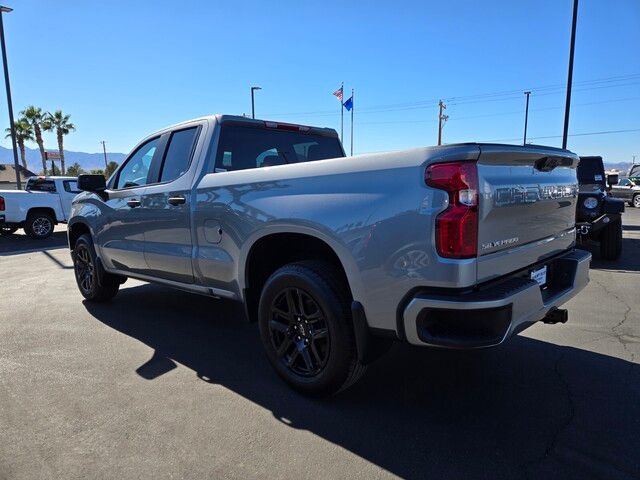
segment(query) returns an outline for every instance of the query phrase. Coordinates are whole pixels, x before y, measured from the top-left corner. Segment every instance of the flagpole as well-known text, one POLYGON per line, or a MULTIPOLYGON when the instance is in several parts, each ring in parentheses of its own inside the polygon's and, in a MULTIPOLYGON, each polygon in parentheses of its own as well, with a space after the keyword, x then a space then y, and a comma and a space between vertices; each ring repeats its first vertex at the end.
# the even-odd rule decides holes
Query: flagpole
POLYGON ((342 143, 343 141, 343 114, 344 108, 343 104, 344 86, 344 82, 342 82, 341 86, 342 98, 340 99, 341 113, 341 133, 340 137, 342 143))
POLYGON ((355 103, 354 102, 354 89, 352 89, 351 104, 351 152, 350 152, 352 157, 353 155, 353 140, 354 126, 353 122, 354 118, 354 107, 355 103))

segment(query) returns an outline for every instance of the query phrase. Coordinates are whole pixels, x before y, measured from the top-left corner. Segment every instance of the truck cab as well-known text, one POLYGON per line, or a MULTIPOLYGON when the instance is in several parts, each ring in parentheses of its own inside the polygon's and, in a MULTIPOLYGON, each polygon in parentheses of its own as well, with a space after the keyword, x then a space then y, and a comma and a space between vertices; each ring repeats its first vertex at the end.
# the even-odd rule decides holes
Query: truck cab
POLYGON ((23 228, 29 237, 36 239, 45 239, 51 235, 56 224, 68 222, 71 212, 72 199, 80 192, 77 185, 77 178, 69 176, 34 176, 28 178, 24 190, 10 190, 0 191, 0 234, 5 235, 10 235, 16 232, 19 228, 23 228))

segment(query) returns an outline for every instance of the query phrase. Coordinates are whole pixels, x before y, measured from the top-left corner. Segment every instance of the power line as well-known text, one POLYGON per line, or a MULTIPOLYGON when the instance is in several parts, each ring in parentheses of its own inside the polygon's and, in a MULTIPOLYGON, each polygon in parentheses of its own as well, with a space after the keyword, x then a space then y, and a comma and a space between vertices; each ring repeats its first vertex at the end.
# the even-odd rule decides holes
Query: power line
MULTIPOLYGON (((640 128, 635 129, 611 130, 606 131, 588 132, 569 134, 570 137, 584 136, 601 135, 610 134, 625 133, 640 132, 640 128)), ((492 140, 487 140, 482 142, 490 143, 499 142, 516 141, 520 140, 519 136, 518 138, 512 138, 492 140)), ((551 135, 545 136, 530 137, 531 140, 538 139, 543 139, 562 138, 562 135, 551 135)))
MULTIPOLYGON (((640 73, 636 73, 575 82, 574 83, 574 91, 584 91, 594 89, 634 85, 640 83, 640 73), (585 88, 575 88, 576 87, 587 87, 585 88)), ((449 97, 442 100, 452 105, 459 105, 473 103, 479 103, 498 100, 505 101, 521 98, 521 89, 460 96, 449 97)), ((397 111, 437 107, 439 99, 429 99, 382 105, 375 105, 359 109, 361 113, 382 113, 392 111, 397 111)), ((525 89, 532 91, 537 96, 558 94, 564 92, 566 84, 552 84, 525 89)), ((267 116, 335 116, 335 112, 327 110, 319 111, 297 112, 267 114, 267 116)))
MULTIPOLYGON (((501 112, 484 114, 460 116, 455 117, 455 121, 470 119, 492 117, 522 114, 522 110, 516 110, 518 111, 501 112)), ((378 121, 360 122, 361 125, 367 124, 371 125, 378 124, 391 124, 430 123, 434 123, 437 121, 432 119, 425 120, 406 120, 384 121, 378 121)), ((639 100, 640 97, 626 97, 592 102, 574 103, 573 106, 581 106, 594 105, 626 101, 639 100)), ((552 107, 546 107, 530 109, 530 112, 536 112, 554 110, 558 110, 564 108, 563 106, 554 106, 552 107)))

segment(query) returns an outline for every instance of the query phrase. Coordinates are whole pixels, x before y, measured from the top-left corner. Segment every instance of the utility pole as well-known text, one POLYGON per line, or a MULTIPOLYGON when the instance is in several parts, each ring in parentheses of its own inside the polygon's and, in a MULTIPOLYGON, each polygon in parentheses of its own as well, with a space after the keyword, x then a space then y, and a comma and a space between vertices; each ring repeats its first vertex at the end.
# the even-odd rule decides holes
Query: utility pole
POLYGON ((11 94, 9 76, 7 56, 4 33, 3 18, 3 13, 8 13, 12 11, 12 8, 0 6, 0 39, 2 52, 5 83, 9 118, 14 161, 14 166, 16 177, 16 186, 19 191, 21 188, 20 174, 16 141, 15 127, 11 94))
POLYGON ((529 97, 531 93, 530 91, 523 92, 526 96, 525 120, 524 127, 524 134, 523 145, 526 145, 527 132, 528 118, 529 101, 529 97))
POLYGON ((106 143, 104 140, 100 142, 102 144, 103 148, 104 159, 105 165, 105 173, 108 166, 108 162, 106 150, 106 143))
POLYGON ((566 98, 563 135, 562 148, 566 150, 567 144, 568 131, 569 123, 569 117, 571 98, 572 81, 574 57, 575 41, 578 6, 578 0, 574 0, 573 5, 573 11, 571 35, 568 72, 566 98))
POLYGON ((442 129, 444 125, 444 123, 448 120, 449 116, 444 114, 443 115, 443 110, 447 109, 445 104, 440 99, 439 104, 438 127, 438 145, 442 145, 442 129))

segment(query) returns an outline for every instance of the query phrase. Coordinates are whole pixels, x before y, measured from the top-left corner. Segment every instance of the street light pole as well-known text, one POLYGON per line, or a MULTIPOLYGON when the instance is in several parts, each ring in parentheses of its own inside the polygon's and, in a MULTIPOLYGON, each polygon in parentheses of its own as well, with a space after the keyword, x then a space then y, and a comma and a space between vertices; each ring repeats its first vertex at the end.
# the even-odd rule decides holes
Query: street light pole
POLYGON ((101 143, 103 147, 103 151, 105 164, 105 173, 108 166, 108 163, 106 149, 106 143, 104 140, 99 143, 101 143))
POLYGON ((8 109, 10 124, 12 144, 13 149, 14 165, 16 176, 16 186, 19 191, 21 188, 21 184, 17 150, 15 128, 12 102, 10 86, 7 57, 4 33, 3 18, 3 13, 9 13, 14 9, 0 5, 0 40, 2 52, 5 83, 8 109))
POLYGON ((523 145, 526 145, 527 132, 528 118, 529 101, 529 97, 531 93, 530 91, 523 92, 526 96, 525 120, 524 127, 524 134, 523 145))
POLYGON ((572 80, 573 72, 574 54, 577 18, 578 6, 578 0, 574 0, 573 5, 573 10, 572 25, 568 72, 567 87, 565 109, 562 149, 566 149, 567 145, 568 130, 569 124, 569 117, 571 98, 572 80))
POLYGON ((257 90, 261 90, 261 87, 260 87, 254 86, 256 87, 251 87, 251 100, 252 114, 252 118, 255 119, 255 110, 254 91, 257 90))

